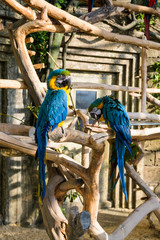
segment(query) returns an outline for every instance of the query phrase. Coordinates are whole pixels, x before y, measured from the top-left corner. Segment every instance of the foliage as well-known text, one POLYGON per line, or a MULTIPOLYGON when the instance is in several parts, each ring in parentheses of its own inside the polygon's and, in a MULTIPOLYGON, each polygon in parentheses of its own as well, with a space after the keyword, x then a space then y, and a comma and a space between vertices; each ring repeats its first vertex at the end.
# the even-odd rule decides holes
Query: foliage
POLYGON ((76 191, 71 191, 67 194, 66 195, 64 199, 64 202, 68 197, 69 201, 69 202, 73 202, 77 197, 79 198, 82 204, 83 204, 83 202, 81 198, 81 195, 76 191))
POLYGON ((33 106, 34 105, 29 105, 28 104, 27 109, 29 109, 36 119, 38 118, 39 111, 39 107, 33 106))
POLYGON ((66 0, 58 0, 56 4, 56 7, 64 9, 66 9, 67 5, 68 5, 68 1, 66 0))
POLYGON ((30 36, 33 37, 34 41, 33 43, 29 43, 27 44, 27 48, 36 52, 36 55, 31 57, 33 64, 38 63, 43 63, 47 64, 48 58, 48 57, 47 53, 48 49, 49 33, 47 32, 41 31, 39 32, 31 33, 30 36))
MULTIPOLYGON (((144 32, 145 28, 144 19, 144 14, 142 13, 140 13, 136 15, 137 20, 141 20, 142 21, 138 22, 138 25, 137 26, 139 31, 144 32)), ((150 26, 155 26, 156 25, 156 21, 157 17, 153 15, 152 14, 150 21, 150 26)))

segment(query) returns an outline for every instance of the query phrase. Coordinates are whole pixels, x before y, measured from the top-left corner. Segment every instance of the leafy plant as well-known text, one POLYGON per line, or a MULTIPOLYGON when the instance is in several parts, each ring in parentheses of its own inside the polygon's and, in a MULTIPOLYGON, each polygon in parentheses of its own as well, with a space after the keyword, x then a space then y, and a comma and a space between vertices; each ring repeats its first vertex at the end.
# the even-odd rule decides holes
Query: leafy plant
POLYGON ((67 193, 64 199, 64 201, 68 198, 70 202, 72 202, 77 198, 79 198, 82 204, 83 204, 83 202, 81 198, 81 195, 76 191, 70 191, 68 195, 67 193))
POLYGON ((56 4, 56 7, 64 9, 67 7, 68 3, 68 1, 66 0, 58 0, 56 4))
POLYGON ((32 56, 31 59, 33 63, 33 64, 38 63, 43 63, 47 64, 48 60, 48 54, 47 56, 48 46, 49 36, 49 32, 42 31, 40 32, 31 33, 30 36, 33 37, 34 41, 33 43, 29 43, 27 44, 27 48, 36 52, 36 55, 32 56))

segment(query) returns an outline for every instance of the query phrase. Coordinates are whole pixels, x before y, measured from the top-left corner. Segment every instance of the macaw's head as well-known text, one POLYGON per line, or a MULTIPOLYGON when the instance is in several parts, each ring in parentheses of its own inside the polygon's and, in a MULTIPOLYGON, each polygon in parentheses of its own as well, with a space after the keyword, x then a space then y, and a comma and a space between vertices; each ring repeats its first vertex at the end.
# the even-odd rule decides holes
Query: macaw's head
POLYGON ((96 119, 94 120, 99 120, 101 118, 102 114, 102 109, 104 104, 103 102, 103 98, 99 98, 97 99, 89 106, 88 111, 90 114, 91 118, 96 119))
POLYGON ((70 72, 64 69, 58 69, 53 71, 49 74, 49 75, 47 79, 47 85, 48 89, 52 89, 56 90, 63 89, 65 90, 70 89, 71 85, 71 79, 70 72))

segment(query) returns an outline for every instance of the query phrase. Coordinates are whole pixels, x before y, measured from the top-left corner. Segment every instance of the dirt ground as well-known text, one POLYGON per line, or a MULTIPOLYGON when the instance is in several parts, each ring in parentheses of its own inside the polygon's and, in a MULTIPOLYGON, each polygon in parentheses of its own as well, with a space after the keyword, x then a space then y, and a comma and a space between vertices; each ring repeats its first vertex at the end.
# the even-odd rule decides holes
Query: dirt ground
MULTIPOLYGON (((4 226, 4 225, 0 227, 0 240, 49 240, 49 239, 44 229, 40 229, 33 227, 26 228, 16 225, 8 225, 4 226)), ((127 240, 160 240, 160 224, 152 212, 152 219, 155 226, 155 228, 149 228, 149 224, 147 218, 143 219, 129 235, 126 239, 127 240)), ((107 210, 100 210, 99 213, 98 218, 101 225, 109 235, 114 229, 118 227, 120 223, 124 221, 128 214, 129 213, 119 211, 107 210)), ((86 240, 93 239, 86 235, 85 234, 84 240, 86 240)))

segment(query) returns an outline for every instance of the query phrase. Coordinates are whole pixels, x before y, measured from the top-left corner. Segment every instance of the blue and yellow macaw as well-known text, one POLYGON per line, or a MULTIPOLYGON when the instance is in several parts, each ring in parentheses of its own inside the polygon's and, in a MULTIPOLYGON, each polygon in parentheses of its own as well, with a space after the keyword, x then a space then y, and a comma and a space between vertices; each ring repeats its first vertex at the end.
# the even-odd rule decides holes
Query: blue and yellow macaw
MULTIPOLYGON (((145 30, 145 35, 147 39, 148 41, 150 37, 149 25, 150 25, 151 14, 145 14, 144 16, 145 30)), ((155 8, 157 4, 157 0, 145 0, 145 6, 155 8)))
POLYGON ((44 100, 40 108, 37 122, 36 127, 36 138, 38 146, 36 154, 36 158, 38 158, 39 162, 40 182, 38 191, 39 193, 39 201, 41 205, 45 196, 46 185, 45 180, 45 153, 48 141, 48 134, 49 130, 53 131, 54 129, 63 125, 63 121, 66 119, 67 113, 67 109, 69 102, 69 96, 71 84, 70 72, 66 70, 62 69, 57 69, 59 70, 52 71, 49 75, 47 79, 47 87, 48 89, 44 100))
POLYGON ((117 164, 118 162, 120 180, 121 180, 122 189, 126 197, 127 202, 128 200, 127 193, 124 174, 124 162, 125 146, 126 146, 132 156, 132 151, 130 146, 131 142, 130 125, 130 121, 127 113, 124 106, 120 103, 120 101, 112 96, 106 96, 104 97, 96 99, 91 105, 90 105, 88 110, 90 114, 91 118, 92 118, 99 121, 105 121, 106 124, 114 130, 116 134, 115 143, 117 159, 117 164))
POLYGON ((94 4, 95 0, 88 0, 88 12, 91 12, 94 4))

